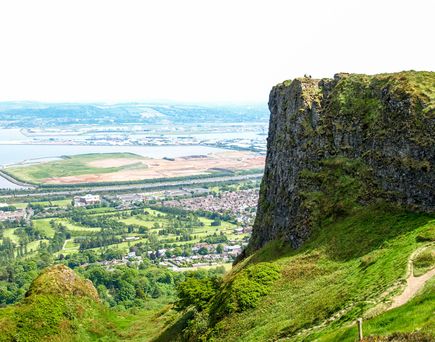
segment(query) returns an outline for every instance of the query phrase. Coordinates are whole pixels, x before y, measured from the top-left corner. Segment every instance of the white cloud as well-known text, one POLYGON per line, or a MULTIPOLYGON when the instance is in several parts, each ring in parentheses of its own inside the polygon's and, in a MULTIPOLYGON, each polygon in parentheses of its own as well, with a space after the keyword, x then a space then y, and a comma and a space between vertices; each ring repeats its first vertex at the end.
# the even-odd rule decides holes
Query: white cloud
POLYGON ((73 0, 16 0, 0 2, 0 100, 81 101, 119 101, 165 99, 188 101, 266 101, 271 86, 285 79, 310 74, 314 77, 330 77, 338 71, 373 73, 406 69, 435 70, 433 17, 435 8, 433 1, 375 0, 286 1, 272 0, 257 1, 231 0, 158 0, 73 0))

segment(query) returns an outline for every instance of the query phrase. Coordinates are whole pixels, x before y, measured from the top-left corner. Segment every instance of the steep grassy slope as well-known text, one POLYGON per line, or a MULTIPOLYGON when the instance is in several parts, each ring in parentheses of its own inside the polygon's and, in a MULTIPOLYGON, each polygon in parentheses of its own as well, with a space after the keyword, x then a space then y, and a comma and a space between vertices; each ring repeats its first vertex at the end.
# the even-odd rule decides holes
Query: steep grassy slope
MULTIPOLYGON (((192 308, 190 314, 194 317, 180 333, 182 321, 176 330, 180 340, 266 341, 270 340, 309 341, 342 328, 361 316, 368 318, 383 313, 395 295, 403 290, 408 270, 408 258, 425 244, 433 244, 435 240, 434 191, 435 147, 433 133, 435 126, 435 73, 408 71, 394 74, 365 75, 357 74, 336 74, 333 79, 316 80, 306 77, 284 82, 274 87, 270 93, 269 106, 271 112, 265 173, 262 182, 256 220, 248 247, 206 308, 192 308)), ((419 301, 414 301, 409 310, 421 311, 414 321, 397 320, 382 330, 373 328, 373 332, 385 335, 400 331, 427 330, 428 311, 418 309, 419 301)), ((421 273, 433 267, 433 258, 428 249, 418 260, 416 271, 421 273)), ((433 297, 428 295, 429 304, 434 305, 433 297)))
MULTIPOLYGON (((426 285, 422 292, 405 305, 379 315, 365 322, 363 326, 363 331, 365 335, 370 336, 392 335, 391 332, 406 334, 412 334, 419 330, 420 334, 418 335, 423 341, 423 336, 430 338, 430 336, 435 336, 435 317, 434 313, 435 301, 435 278, 426 285)), ((337 329, 329 333, 325 332, 318 335, 314 334, 310 337, 322 341, 346 341, 353 342, 357 333, 357 328, 354 326, 337 329)))
MULTIPOLYGON (((206 315, 200 313, 179 338, 184 339, 191 335, 191 341, 202 338, 218 341, 261 341, 281 339, 292 341, 313 340, 315 336, 332 331, 352 322, 358 317, 375 315, 385 309, 392 296, 402 290, 408 259, 412 252, 421 246, 435 240, 435 216, 408 212, 390 206, 357 208, 351 215, 328 224, 315 233, 315 238, 298 250, 292 250, 287 244, 280 241, 272 241, 253 255, 237 265, 227 278, 221 290, 211 302, 206 315), (264 284, 252 304, 240 309, 237 305, 242 292, 235 284, 243 278, 243 288, 255 289, 258 284, 251 283, 264 272, 261 265, 268 269, 273 268, 279 270, 280 275, 271 282, 264 284), (252 276, 247 279, 245 275, 246 270, 251 270, 252 276), (225 315, 220 315, 227 308, 225 315)), ((401 320, 382 329, 367 330, 380 334, 388 334, 397 331, 412 331, 418 328, 427 328, 429 305, 435 306, 433 295, 427 295, 425 301, 426 311, 418 307, 422 301, 416 300, 408 305, 416 312, 422 312, 415 321, 401 320)))

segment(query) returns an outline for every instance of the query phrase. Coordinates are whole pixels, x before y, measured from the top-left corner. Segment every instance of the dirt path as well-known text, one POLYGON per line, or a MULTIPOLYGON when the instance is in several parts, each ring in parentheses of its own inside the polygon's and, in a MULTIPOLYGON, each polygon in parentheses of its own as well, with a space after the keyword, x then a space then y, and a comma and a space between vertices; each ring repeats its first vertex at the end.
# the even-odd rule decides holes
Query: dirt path
MULTIPOLYGON (((391 306, 382 310, 379 314, 400 306, 408 302, 425 284, 429 280, 435 275, 435 268, 416 278, 413 273, 413 261, 417 255, 427 248, 433 246, 433 244, 429 244, 416 249, 410 256, 408 260, 406 277, 407 285, 402 293, 392 298, 392 302, 391 306)), ((349 306, 339 311, 318 325, 301 330, 292 337, 304 335, 312 331, 320 329, 333 322, 339 319, 353 308, 354 304, 349 306)), ((351 326, 355 322, 349 322, 346 326, 351 326)), ((388 293, 384 293, 381 297, 385 298, 388 293)), ((286 340, 286 338, 276 340, 279 341, 286 340)))
POLYGON ((408 264, 408 269, 407 284, 403 292, 392 299, 392 303, 389 310, 400 306, 408 302, 425 284, 429 280, 435 275, 435 268, 433 268, 421 276, 415 277, 413 271, 413 261, 416 255, 421 252, 429 246, 425 246, 425 247, 417 250, 413 253, 409 259, 408 264))

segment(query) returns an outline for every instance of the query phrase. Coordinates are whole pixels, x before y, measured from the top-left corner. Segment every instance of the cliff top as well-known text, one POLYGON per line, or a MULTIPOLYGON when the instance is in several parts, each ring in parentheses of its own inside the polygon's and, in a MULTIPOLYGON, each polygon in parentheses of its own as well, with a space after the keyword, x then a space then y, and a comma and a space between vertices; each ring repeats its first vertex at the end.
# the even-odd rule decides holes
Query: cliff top
POLYGON ((334 74, 334 78, 314 79, 309 76, 302 77, 291 80, 287 80, 276 85, 274 89, 278 88, 282 89, 288 87, 299 85, 304 92, 309 91, 314 86, 327 84, 333 82, 335 86, 347 86, 351 83, 357 83, 362 86, 367 85, 371 90, 382 89, 388 89, 389 92, 396 94, 402 97, 406 96, 414 99, 414 105, 424 105, 424 113, 435 111, 435 72, 427 71, 417 71, 412 70, 393 73, 384 73, 372 75, 361 74, 341 73, 334 74))

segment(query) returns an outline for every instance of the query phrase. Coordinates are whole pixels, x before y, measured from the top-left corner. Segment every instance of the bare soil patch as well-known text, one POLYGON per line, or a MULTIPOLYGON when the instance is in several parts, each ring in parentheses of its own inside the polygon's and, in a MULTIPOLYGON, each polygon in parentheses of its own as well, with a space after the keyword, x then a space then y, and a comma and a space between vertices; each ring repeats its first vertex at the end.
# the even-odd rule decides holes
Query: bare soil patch
POLYGON ((134 159, 112 158, 90 162, 89 165, 98 168, 118 167, 125 166, 132 164, 143 163, 143 168, 139 167, 110 173, 94 174, 86 174, 71 176, 47 178, 43 180, 44 183, 55 184, 72 184, 102 182, 130 181, 146 179, 167 178, 208 174, 224 169, 233 171, 255 169, 264 167, 265 157, 256 153, 243 151, 227 151, 229 152, 215 153, 206 155, 175 158, 174 160, 160 159, 134 159))

